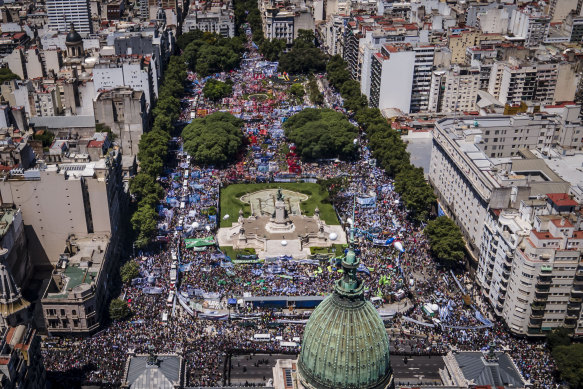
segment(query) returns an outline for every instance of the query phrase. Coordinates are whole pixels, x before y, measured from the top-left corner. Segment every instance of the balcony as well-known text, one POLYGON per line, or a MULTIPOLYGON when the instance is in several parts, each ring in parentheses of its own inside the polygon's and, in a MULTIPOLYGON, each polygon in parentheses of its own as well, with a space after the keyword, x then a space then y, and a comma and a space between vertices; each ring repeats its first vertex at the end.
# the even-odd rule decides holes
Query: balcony
POLYGON ((548 296, 544 295, 536 296, 536 294, 533 300, 536 303, 546 303, 548 298, 548 296))
POLYGON ((548 265, 543 265, 542 267, 541 265, 540 271, 544 273, 548 273, 552 272, 553 268, 552 266, 548 265))
POLYGON ((583 300, 582 298, 578 297, 570 297, 569 302, 572 303, 581 303, 583 300))
POLYGON ((531 321, 531 323, 535 322, 538 323, 538 320, 542 320, 543 316, 544 316, 544 312, 537 311, 539 312, 534 313, 536 312, 531 313, 530 317, 531 321))
POLYGON ((546 295, 546 294, 550 293, 550 288, 546 286, 539 286, 538 283, 535 287, 535 293, 538 294, 542 294, 546 295))
POLYGON ((571 291, 571 295, 577 297, 583 297, 583 290, 579 289, 572 288, 571 291))
POLYGON ((537 304, 533 303, 532 305, 531 303, 531 310, 534 311, 545 311, 543 310, 547 307, 546 306, 545 304, 537 304))
POLYGON ((537 280, 537 284, 540 285, 552 285, 552 277, 546 276, 539 276, 537 280))
POLYGON ((531 321, 528 325, 528 328, 531 329, 531 328, 534 329, 538 329, 540 331, 542 323, 543 322, 537 323, 532 323, 531 321))

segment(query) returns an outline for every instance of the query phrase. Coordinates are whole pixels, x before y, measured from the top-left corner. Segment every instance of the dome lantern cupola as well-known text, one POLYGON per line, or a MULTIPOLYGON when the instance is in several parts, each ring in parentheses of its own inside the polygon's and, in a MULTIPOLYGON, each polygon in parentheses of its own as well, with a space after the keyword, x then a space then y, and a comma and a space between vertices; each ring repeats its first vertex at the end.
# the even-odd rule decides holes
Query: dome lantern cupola
POLYGON ((81 57, 83 53, 83 40, 80 34, 76 31, 73 23, 71 23, 69 32, 66 37, 65 44, 67 48, 67 57, 81 57))

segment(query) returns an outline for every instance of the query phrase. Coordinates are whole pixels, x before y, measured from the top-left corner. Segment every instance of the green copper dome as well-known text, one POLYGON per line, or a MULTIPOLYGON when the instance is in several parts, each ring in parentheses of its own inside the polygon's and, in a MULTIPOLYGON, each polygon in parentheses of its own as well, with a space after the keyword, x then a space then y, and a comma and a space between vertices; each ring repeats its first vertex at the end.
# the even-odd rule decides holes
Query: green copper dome
POLYGON ((342 261, 344 277, 336 282, 335 289, 313 312, 306 326, 303 337, 302 347, 298 362, 300 381, 306 388, 325 389, 394 388, 392 371, 389 356, 389 339, 382 320, 373 305, 364 298, 362 282, 356 277, 356 270, 360 262, 356 256, 351 244, 347 254, 342 261))

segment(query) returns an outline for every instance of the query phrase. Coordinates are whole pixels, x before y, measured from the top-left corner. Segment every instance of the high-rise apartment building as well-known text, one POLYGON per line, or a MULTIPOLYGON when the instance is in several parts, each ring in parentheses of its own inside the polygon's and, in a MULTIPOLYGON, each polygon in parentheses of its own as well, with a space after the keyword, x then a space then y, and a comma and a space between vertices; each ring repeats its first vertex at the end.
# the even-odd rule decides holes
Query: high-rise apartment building
POLYGON ((527 47, 533 47, 538 45, 544 41, 548 34, 551 20, 551 18, 543 15, 536 9, 527 8, 521 9, 513 9, 508 29, 514 36, 524 39, 525 45, 527 47))
POLYGON ((581 315, 581 306, 583 295, 583 268, 580 264, 583 245, 582 217, 579 211, 580 204, 566 193, 550 193, 522 200, 516 209, 490 210, 481 247, 477 279, 485 296, 490 302, 496 314, 505 321, 511 332, 520 335, 544 335, 554 328, 563 327, 574 330, 575 335, 583 335, 583 319, 581 315))
POLYGON ((411 113, 424 112, 428 110, 435 46, 414 46, 407 44, 398 45, 386 44, 381 47, 380 52, 373 55, 371 64, 370 105, 381 110, 391 108, 398 109, 405 113, 411 113))
POLYGON ((464 68, 454 67, 453 69, 447 70, 437 70, 433 72, 428 107, 428 112, 441 112, 446 113, 467 112, 475 110, 476 99, 480 85, 480 69, 476 68, 464 68))
POLYGON ((49 29, 61 32, 68 32, 72 23, 74 24, 76 31, 84 34, 88 34, 92 32, 92 27, 89 0, 47 0, 46 5, 49 23, 49 29))
POLYGON ((490 80, 488 88, 488 92, 498 99, 501 103, 513 106, 519 105, 524 101, 528 101, 537 102, 546 105, 555 103, 555 92, 557 83, 559 64, 555 63, 523 63, 511 57, 510 61, 497 62, 493 64, 491 71, 490 80))

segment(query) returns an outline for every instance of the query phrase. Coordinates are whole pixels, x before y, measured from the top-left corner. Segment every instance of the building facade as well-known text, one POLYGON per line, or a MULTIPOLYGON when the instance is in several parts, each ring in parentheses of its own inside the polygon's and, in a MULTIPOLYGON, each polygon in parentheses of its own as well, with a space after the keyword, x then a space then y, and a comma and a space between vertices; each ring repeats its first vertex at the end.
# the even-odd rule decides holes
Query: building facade
POLYGON ((35 265, 57 265, 64 243, 72 233, 82 236, 92 233, 109 233, 115 246, 119 236, 120 220, 124 208, 122 203, 124 196, 121 169, 121 153, 113 152, 95 162, 60 163, 22 171, 14 170, 4 176, 0 183, 0 193, 3 203, 21 209, 29 244, 30 255, 35 265))
POLYGON ((137 155, 138 151, 138 144, 144 131, 147 127, 147 123, 148 117, 144 92, 124 87, 98 93, 94 101, 95 122, 109 127, 116 136, 124 154, 132 154, 137 155))
POLYGON ((88 0, 46 0, 46 6, 49 23, 48 25, 50 30, 65 32, 69 31, 70 24, 73 23, 77 31, 84 34, 88 34, 93 32, 91 20, 91 16, 89 2, 88 0))
POLYGON ((68 238, 64 244, 65 250, 60 256, 41 301, 46 329, 51 334, 91 334, 99 328, 109 295, 109 289, 112 269, 117 260, 114 248, 110 243, 110 238, 108 234, 88 234, 82 238, 72 234, 68 238))

